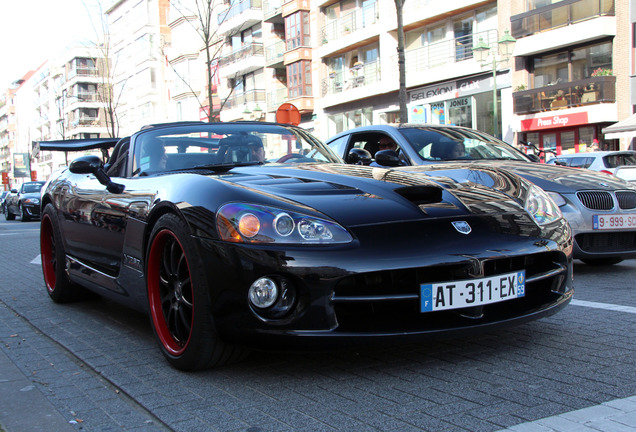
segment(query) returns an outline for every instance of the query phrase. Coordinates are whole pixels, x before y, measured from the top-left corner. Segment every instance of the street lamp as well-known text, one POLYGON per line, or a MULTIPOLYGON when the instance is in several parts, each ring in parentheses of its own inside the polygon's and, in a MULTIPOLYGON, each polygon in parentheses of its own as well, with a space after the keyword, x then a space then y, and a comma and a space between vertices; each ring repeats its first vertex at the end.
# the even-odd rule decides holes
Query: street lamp
POLYGON ((511 36, 506 29, 504 36, 497 42, 498 48, 498 53, 491 53, 491 47, 480 37, 477 44, 473 48, 476 60, 480 63, 482 68, 491 66, 493 75, 493 109, 494 131, 494 136, 498 137, 499 133, 498 120, 497 95, 497 85, 496 81, 497 69, 499 63, 509 62, 516 39, 511 36), (489 63, 488 61, 489 54, 492 59, 489 63))

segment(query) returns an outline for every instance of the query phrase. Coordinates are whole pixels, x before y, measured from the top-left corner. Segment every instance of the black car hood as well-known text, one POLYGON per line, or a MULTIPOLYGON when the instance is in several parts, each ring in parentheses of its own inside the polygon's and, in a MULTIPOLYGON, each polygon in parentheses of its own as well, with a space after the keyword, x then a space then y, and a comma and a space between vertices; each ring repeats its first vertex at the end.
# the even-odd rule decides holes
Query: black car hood
POLYGON ((307 164, 295 167, 263 166, 256 168, 237 169, 223 176, 223 180, 255 191, 274 200, 286 200, 292 203, 314 209, 348 225, 358 225, 433 217, 449 217, 469 215, 524 212, 522 204, 529 184, 511 173, 490 167, 473 167, 444 165, 409 167, 397 169, 374 168, 365 166, 337 164, 307 164))
POLYGON ((625 181, 613 176, 585 169, 567 167, 543 164, 539 163, 516 161, 482 160, 484 161, 472 161, 470 165, 488 166, 507 170, 515 173, 527 179, 547 191, 563 193, 572 193, 581 190, 615 190, 634 189, 631 185, 625 181))
POLYGON ((32 192, 28 193, 21 193, 20 196, 21 199, 28 198, 40 198, 41 193, 39 192, 32 192))

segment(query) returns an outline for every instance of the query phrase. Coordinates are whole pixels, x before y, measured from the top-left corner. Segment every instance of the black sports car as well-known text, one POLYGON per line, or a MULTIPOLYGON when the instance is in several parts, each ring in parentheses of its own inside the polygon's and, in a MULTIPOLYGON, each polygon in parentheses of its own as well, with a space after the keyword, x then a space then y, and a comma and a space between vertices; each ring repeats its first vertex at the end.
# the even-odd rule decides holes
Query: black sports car
POLYGON ((616 177, 591 171, 537 163, 538 158, 527 155, 508 144, 480 131, 458 126, 423 124, 366 126, 349 130, 328 139, 327 143, 333 150, 350 163, 383 166, 422 165, 464 162, 476 168, 484 166, 501 168, 520 175, 546 191, 557 204, 570 224, 574 239, 574 257, 590 264, 615 264, 629 258, 636 258, 636 186, 616 177), (385 144, 392 141, 395 147, 380 148, 380 143, 385 144))
POLYGON ((28 221, 34 218, 40 218, 40 192, 45 183, 42 181, 34 181, 32 182, 26 182, 21 185, 19 189, 14 189, 9 193, 5 199, 4 208, 6 220, 14 220, 16 216, 20 216, 22 222, 28 221))
POLYGON ((568 224, 544 191, 515 175, 489 167, 435 166, 398 170, 345 165, 329 148, 300 128, 270 123, 193 123, 154 125, 123 139, 40 143, 41 151, 115 146, 106 165, 97 156, 82 156, 48 181, 42 197, 41 250, 44 278, 50 297, 57 302, 76 300, 84 288, 148 313, 163 355, 178 369, 192 370, 210 367, 239 358, 247 347, 313 346, 372 341, 376 342, 459 334, 519 323, 549 315, 563 308, 572 297, 572 243, 568 224))

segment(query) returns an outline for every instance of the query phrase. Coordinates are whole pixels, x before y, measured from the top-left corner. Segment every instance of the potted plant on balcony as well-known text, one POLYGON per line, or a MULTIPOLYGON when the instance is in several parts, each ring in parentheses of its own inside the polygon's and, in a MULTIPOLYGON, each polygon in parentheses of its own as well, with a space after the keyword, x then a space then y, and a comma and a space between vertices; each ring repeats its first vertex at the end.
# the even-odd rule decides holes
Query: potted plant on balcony
POLYGON ((607 76, 613 76, 613 72, 612 69, 606 68, 598 68, 594 70, 591 75, 592 77, 607 76))

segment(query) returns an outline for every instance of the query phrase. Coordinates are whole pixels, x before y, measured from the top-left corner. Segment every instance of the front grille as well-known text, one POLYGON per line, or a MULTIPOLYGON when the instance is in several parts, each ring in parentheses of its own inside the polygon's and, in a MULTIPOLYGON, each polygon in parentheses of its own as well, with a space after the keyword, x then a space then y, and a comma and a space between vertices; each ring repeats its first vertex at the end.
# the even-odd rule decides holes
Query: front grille
POLYGON ((614 206, 614 202, 611 193, 606 191, 583 191, 576 194, 578 198, 584 206, 590 209, 597 210, 611 210, 614 206))
POLYGON ((636 251, 636 232, 620 232, 604 233, 600 232, 598 233, 591 233, 579 234, 575 236, 576 242, 581 250, 585 252, 621 252, 636 251))
POLYGON ((616 197, 618 201, 620 209, 632 209, 636 208, 636 192, 628 191, 616 191, 616 197))
POLYGON ((545 307, 547 303, 556 301, 561 295, 556 293, 563 290, 567 269, 564 255, 557 252, 547 252, 531 255, 483 261, 484 274, 478 277, 486 277, 526 269, 526 297, 504 302, 447 311, 420 313, 419 284, 447 281, 470 279, 477 267, 472 261, 440 266, 377 272, 353 275, 340 281, 334 291, 333 302, 340 331, 363 332, 436 330, 458 328, 475 325, 475 319, 486 323, 513 317, 545 307))

